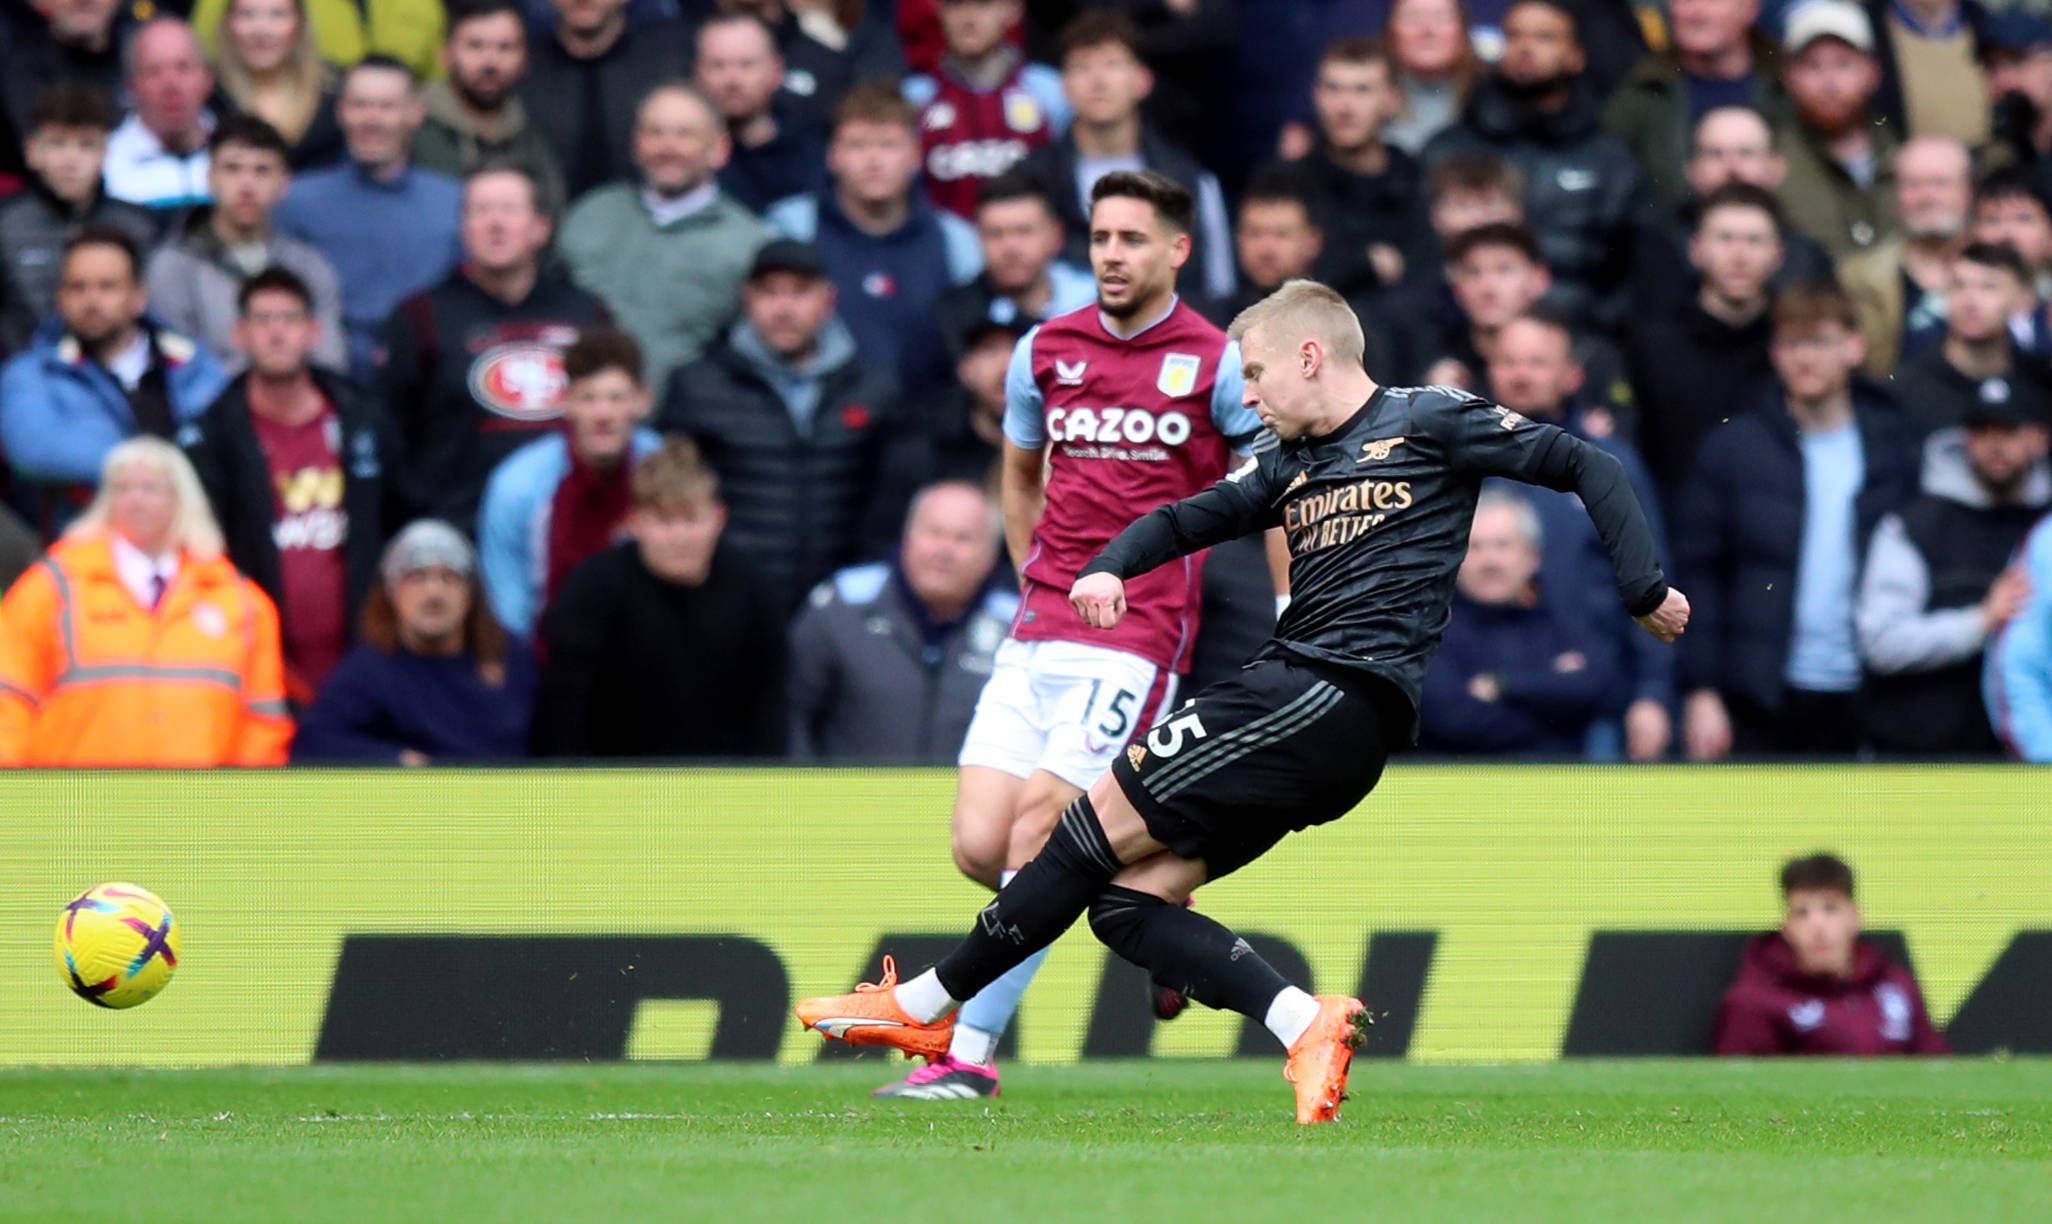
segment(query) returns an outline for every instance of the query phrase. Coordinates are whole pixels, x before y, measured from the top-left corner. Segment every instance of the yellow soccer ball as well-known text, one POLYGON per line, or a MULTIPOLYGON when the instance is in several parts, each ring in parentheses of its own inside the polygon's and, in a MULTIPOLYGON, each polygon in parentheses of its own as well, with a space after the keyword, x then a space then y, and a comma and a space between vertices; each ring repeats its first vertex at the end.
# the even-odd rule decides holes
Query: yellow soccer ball
POLYGON ((168 984, 179 962, 180 931, 169 908, 156 895, 133 884, 115 882, 94 887, 67 904, 57 923, 54 945, 58 969, 71 991, 95 1005, 111 1008, 128 1008, 147 1002, 168 984))

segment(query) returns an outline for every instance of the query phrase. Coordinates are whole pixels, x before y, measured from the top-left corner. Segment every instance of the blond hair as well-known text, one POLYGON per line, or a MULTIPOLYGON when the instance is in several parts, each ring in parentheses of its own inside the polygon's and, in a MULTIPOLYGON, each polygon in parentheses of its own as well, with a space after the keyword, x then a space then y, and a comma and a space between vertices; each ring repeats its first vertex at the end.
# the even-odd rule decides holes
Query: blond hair
POLYGON ((135 466, 150 469, 165 478, 172 488, 177 505, 171 533, 171 544, 197 559, 215 559, 224 553, 224 540, 207 497, 192 465, 175 445, 153 436, 137 436, 112 448, 103 462, 100 486, 91 504, 63 533, 67 539, 109 532, 114 480, 118 472, 135 466))
POLYGON ((1240 342, 1255 328, 1267 329, 1270 340, 1289 348, 1306 337, 1320 340, 1334 359, 1359 366, 1364 363, 1365 339, 1360 320, 1343 296, 1329 286, 1307 279, 1291 279, 1268 296, 1241 311, 1228 328, 1229 337, 1240 342))
POLYGON ((659 448, 647 455, 636 464, 631 475, 632 500, 637 509, 666 514, 693 509, 719 500, 717 475, 705 461, 699 448, 690 439, 679 436, 665 439, 659 448))
POLYGON ((273 123, 288 144, 296 144, 312 125, 331 79, 330 71, 320 55, 305 0, 289 0, 297 16, 297 29, 291 49, 280 71, 289 88, 282 109, 275 115, 263 115, 256 105, 256 80, 227 29, 238 0, 228 0, 213 38, 213 60, 221 89, 243 109, 273 123))

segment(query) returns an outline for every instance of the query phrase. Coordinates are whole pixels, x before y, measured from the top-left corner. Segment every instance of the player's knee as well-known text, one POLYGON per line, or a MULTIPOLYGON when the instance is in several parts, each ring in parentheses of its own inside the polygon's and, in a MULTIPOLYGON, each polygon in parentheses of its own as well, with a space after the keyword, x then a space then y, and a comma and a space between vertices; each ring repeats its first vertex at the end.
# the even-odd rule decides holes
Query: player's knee
POLYGON ((1094 935, 1110 949, 1122 952, 1133 945, 1149 911, 1167 904, 1163 900, 1150 894, 1118 886, 1110 886, 1097 897, 1088 910, 1088 920, 1094 935))
POLYGON ((951 848, 955 865, 967 877, 995 889, 1005 867, 1008 850, 1008 837, 977 836, 957 828, 951 837, 951 848))

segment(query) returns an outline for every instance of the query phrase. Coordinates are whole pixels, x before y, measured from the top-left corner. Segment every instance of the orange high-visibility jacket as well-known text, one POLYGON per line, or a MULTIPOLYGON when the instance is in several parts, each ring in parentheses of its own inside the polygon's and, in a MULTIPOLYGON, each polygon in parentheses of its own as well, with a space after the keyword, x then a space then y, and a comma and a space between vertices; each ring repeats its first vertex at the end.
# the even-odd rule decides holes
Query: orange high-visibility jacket
POLYGON ((276 609, 264 592, 223 558, 182 557, 176 577, 154 611, 141 605, 120 578, 105 536, 62 541, 17 581, 0 604, 0 765, 33 767, 283 765, 293 729, 284 697, 280 634, 276 609))

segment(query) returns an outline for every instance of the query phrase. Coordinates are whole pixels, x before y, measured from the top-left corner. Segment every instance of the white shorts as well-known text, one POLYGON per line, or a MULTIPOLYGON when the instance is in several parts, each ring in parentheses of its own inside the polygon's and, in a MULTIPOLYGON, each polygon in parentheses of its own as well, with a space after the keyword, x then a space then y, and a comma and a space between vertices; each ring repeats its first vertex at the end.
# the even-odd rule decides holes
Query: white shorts
POLYGON ((1172 702, 1177 678, 1144 658, 1124 651, 1059 640, 1020 641, 1008 638, 999 647, 959 755, 959 765, 989 767, 1023 779, 1042 769, 1081 789, 1087 789, 1110 765, 1116 754, 1172 702))

